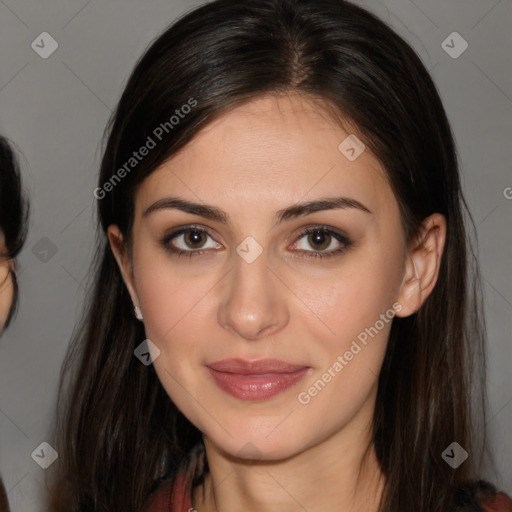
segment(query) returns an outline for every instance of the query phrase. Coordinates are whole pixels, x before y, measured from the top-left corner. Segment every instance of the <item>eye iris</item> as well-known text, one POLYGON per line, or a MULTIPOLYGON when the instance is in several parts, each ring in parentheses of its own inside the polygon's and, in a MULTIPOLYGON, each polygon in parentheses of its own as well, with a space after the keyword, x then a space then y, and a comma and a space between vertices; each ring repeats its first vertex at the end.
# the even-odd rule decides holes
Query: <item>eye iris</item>
POLYGON ((205 244, 204 243, 204 233, 203 233, 199 231, 187 231, 184 236, 185 242, 189 247, 194 248, 200 247, 205 244))
POLYGON ((330 240, 330 235, 327 234, 319 230, 309 234, 308 237, 308 241, 311 245, 313 247, 317 249, 322 250, 329 246, 330 240))

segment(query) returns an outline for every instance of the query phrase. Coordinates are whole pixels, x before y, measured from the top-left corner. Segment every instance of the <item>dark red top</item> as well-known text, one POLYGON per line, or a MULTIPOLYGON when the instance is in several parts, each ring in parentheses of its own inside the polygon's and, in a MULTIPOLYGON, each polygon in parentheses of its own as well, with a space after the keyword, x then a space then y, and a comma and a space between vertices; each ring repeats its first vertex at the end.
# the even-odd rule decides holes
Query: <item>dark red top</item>
POLYGON ((147 508, 146 512, 195 512, 191 504, 190 489, 183 475, 179 475, 176 479, 173 498, 175 503, 173 508, 171 508, 171 491, 170 484, 166 483, 158 488, 153 495, 150 501, 149 507, 147 508))
POLYGON ((512 500, 506 493, 498 492, 495 496, 488 499, 484 502, 480 504, 486 512, 512 512, 512 500))
MULTIPOLYGON (((190 489, 183 475, 179 475, 176 481, 174 494, 175 506, 171 510, 171 495, 169 483, 162 485, 152 496, 147 512, 196 512, 191 505, 190 489)), ((485 512, 512 512, 512 500, 506 493, 499 492, 480 501, 480 505, 485 512)))

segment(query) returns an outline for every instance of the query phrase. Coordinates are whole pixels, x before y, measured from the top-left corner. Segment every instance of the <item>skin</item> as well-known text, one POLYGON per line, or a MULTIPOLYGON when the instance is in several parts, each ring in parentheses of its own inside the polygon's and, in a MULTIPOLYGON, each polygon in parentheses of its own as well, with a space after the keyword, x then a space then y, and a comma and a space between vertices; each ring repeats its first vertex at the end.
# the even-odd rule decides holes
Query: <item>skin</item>
MULTIPOLYGON (((136 198, 131 261, 118 226, 110 226, 107 235, 133 301, 142 312, 147 336, 162 351, 153 364, 164 388, 183 413, 203 432, 210 469, 204 491, 193 490, 193 507, 202 512, 234 510, 259 511, 334 510, 377 511, 384 481, 369 439, 377 387, 391 322, 386 324, 350 362, 305 406, 298 401, 298 394, 309 389, 348 350, 358 334, 374 324, 397 301, 401 307, 397 316, 405 317, 416 311, 434 288, 446 235, 445 218, 437 213, 425 219, 421 236, 409 244, 404 237, 397 203, 379 162, 367 148, 355 161, 349 161, 337 148, 349 133, 327 117, 320 108, 301 96, 263 96, 223 115, 198 134, 190 144, 154 172, 139 187, 136 198), (234 398, 217 387, 204 364, 227 358, 257 359, 273 358, 310 367, 309 374, 293 387, 270 399, 252 402, 234 398), (353 208, 323 210, 274 224, 275 212, 292 205, 334 196, 353 198, 366 206, 372 213, 353 208), (226 224, 172 208, 156 210, 144 217, 143 212, 155 202, 170 195, 222 209, 230 219, 226 224), (322 251, 308 235, 300 236, 305 227, 326 225, 345 234, 353 244, 333 257, 307 257, 322 251), (159 240, 175 228, 197 223, 211 233, 191 247, 181 235, 168 242, 184 250, 204 251, 189 258, 173 256, 159 240), (249 264, 235 250, 247 236, 252 236, 264 251, 249 264)), ((334 251, 344 245, 326 234, 324 251, 334 251)))
MULTIPOLYGON (((11 260, 0 257, 0 336, 3 331, 11 306, 14 296, 14 292, 12 278, 9 272, 12 267, 12 262, 11 260)), ((0 230, 0 254, 5 254, 5 240, 4 235, 0 230)))

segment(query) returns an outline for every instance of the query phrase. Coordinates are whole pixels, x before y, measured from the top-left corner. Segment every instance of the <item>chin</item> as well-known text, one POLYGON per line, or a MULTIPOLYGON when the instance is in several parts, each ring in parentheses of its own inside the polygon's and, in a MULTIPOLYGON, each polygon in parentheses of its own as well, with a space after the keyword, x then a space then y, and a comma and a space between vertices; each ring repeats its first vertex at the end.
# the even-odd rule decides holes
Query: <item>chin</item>
MULTIPOLYGON (((295 428, 292 429, 279 426, 273 431, 271 430, 258 428, 254 425, 249 425, 245 422, 237 428, 229 428, 230 435, 225 432, 219 433, 218 431, 212 432, 212 435, 205 434, 213 444, 228 457, 250 461, 277 461, 287 459, 301 452, 310 444, 304 437, 303 433, 299 433, 295 428)), ((280 422, 275 422, 276 426, 280 422)))

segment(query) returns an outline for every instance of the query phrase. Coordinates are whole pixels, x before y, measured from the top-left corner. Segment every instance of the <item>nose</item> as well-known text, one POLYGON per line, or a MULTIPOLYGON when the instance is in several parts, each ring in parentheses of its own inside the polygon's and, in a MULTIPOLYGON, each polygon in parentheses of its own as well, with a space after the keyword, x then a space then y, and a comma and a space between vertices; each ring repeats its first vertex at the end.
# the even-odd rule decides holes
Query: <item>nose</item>
POLYGON ((269 267, 265 251, 254 262, 248 263, 236 255, 233 271, 228 274, 228 280, 225 286, 218 311, 218 322, 224 328, 247 340, 257 340, 274 333, 285 327, 289 320, 289 313, 284 285, 269 267))

